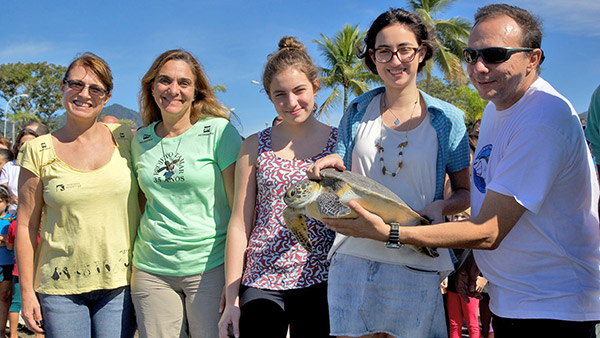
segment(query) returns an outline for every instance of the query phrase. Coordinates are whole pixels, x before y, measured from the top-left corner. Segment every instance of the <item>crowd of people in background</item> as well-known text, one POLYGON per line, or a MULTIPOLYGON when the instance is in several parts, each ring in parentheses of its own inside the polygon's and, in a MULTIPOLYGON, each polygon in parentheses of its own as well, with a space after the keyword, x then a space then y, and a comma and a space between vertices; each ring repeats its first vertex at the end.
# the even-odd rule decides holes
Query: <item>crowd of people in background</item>
POLYGON ((337 129, 318 121, 316 96, 319 91, 319 71, 302 42, 285 35, 265 64, 262 83, 276 114, 273 125, 244 139, 230 122, 232 112, 218 101, 198 60, 184 49, 168 50, 157 57, 141 80, 139 103, 144 127, 134 132, 110 116, 98 121, 114 87, 111 71, 104 60, 91 52, 82 53, 69 66, 60 85, 67 122, 52 133, 41 123, 28 124, 17 134, 14 146, 3 136, 0 140, 0 336, 8 319, 11 338, 16 338, 19 312, 30 330, 45 337, 133 337, 137 329, 140 338, 195 337, 377 337, 462 337, 463 319, 470 338, 538 336, 596 337, 595 327, 600 318, 600 264, 599 187, 593 158, 600 156, 600 86, 591 101, 586 131, 591 153, 573 105, 540 76, 543 55, 541 24, 530 12, 500 3, 479 8, 464 54, 470 79, 482 98, 490 101, 481 118, 467 131, 463 111, 417 88, 417 77, 436 52, 435 34, 417 14, 393 7, 376 17, 367 32, 360 58, 384 85, 352 100, 337 129), (356 172, 386 186, 423 217, 428 225, 388 224, 353 200, 349 204, 358 219, 308 219, 305 226, 314 250, 308 252, 285 226, 283 194, 293 185, 307 178, 320 180, 320 170, 328 167, 356 172), (404 244, 437 249, 438 257, 423 256, 404 244))

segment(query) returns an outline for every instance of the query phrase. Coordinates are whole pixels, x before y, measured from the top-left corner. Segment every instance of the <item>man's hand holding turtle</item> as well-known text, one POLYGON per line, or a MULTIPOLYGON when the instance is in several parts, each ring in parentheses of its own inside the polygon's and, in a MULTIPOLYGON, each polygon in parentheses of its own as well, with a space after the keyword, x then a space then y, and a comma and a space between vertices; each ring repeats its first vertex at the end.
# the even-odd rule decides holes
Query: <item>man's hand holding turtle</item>
POLYGON ((349 207, 358 213, 359 217, 355 219, 330 219, 328 218, 323 220, 327 227, 329 229, 347 236, 359 238, 367 238, 384 242, 388 241, 390 230, 390 226, 383 221, 382 218, 364 209, 358 202, 353 200, 348 203, 349 207))

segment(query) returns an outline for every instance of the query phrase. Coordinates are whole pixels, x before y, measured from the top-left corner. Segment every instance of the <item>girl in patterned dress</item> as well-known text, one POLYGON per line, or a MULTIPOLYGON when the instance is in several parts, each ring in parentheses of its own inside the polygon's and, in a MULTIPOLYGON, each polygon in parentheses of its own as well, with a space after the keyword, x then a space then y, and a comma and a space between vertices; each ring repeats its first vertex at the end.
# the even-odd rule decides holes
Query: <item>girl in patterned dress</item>
POLYGON ((283 122, 251 136, 244 141, 238 159, 236 171, 236 185, 233 210, 229 226, 226 253, 226 305, 219 325, 221 337, 227 337, 228 333, 244 337, 285 337, 289 327, 291 337, 329 337, 329 327, 327 301, 328 253, 335 235, 315 219, 307 219, 308 234, 314 246, 314 253, 310 254, 300 246, 286 227, 282 215, 285 205, 282 198, 286 190, 293 184, 306 178, 306 170, 317 160, 332 152, 337 136, 337 130, 318 121, 315 116, 316 106, 314 98, 319 88, 316 68, 302 44, 292 37, 283 37, 279 43, 279 50, 269 56, 263 76, 264 88, 283 122))

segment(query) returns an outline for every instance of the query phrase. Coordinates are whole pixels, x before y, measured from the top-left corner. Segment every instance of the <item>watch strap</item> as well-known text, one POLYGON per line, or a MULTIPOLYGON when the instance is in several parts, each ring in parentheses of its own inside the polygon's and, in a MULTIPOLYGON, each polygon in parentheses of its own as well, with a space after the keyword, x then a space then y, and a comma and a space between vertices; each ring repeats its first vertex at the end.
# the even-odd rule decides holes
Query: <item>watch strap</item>
POLYGON ((404 246, 404 244, 400 242, 399 237, 399 223, 396 222, 392 222, 388 225, 390 225, 390 232, 388 240, 386 243, 386 247, 392 249, 398 249, 404 246))

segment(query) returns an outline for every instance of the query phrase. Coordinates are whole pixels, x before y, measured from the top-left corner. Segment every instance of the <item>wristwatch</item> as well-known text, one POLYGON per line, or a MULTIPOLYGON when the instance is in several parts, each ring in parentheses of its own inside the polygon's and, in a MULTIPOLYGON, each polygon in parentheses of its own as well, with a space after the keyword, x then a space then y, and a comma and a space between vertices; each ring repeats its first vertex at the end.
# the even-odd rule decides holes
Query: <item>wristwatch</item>
POLYGON ((390 225, 390 234, 387 242, 386 243, 386 247, 392 249, 399 249, 401 248, 405 245, 399 241, 399 223, 395 222, 392 222, 388 225, 390 225))

